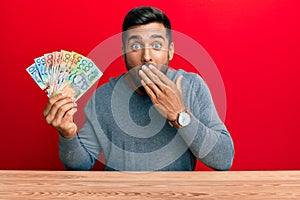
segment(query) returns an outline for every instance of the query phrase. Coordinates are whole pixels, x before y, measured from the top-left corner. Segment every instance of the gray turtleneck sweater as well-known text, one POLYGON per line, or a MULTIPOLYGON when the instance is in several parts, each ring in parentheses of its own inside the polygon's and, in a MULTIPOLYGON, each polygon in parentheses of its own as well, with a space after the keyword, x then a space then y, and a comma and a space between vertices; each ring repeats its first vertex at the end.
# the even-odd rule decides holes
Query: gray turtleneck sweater
POLYGON ((178 70, 168 69, 167 76, 174 82, 179 75, 183 74, 182 88, 184 101, 186 106, 192 113, 191 122, 188 126, 179 129, 170 126, 167 120, 156 110, 148 96, 142 96, 133 91, 124 80, 123 75, 99 87, 87 104, 85 108, 86 120, 84 126, 76 136, 70 139, 67 139, 60 136, 59 147, 60 157, 67 170, 88 170, 92 168, 96 160, 98 159, 105 164, 105 170, 143 171, 153 171, 160 170, 179 171, 194 170, 197 158, 206 165, 216 170, 227 170, 231 167, 234 155, 234 147, 231 137, 224 124, 219 118, 208 88, 202 78, 196 74, 178 70), (104 156, 100 156, 101 152, 104 156))

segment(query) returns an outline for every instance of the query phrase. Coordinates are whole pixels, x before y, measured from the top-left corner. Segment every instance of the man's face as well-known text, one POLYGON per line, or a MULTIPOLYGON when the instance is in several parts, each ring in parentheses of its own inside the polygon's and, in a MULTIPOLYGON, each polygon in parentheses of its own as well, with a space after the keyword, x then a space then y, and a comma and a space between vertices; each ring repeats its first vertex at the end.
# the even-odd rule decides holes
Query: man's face
POLYGON ((173 57, 174 51, 174 47, 173 43, 169 44, 169 41, 167 37, 166 29, 163 24, 159 23, 151 23, 144 25, 140 25, 134 26, 127 30, 126 39, 123 48, 124 58, 126 65, 126 67, 133 80, 137 84, 139 84, 140 80, 138 73, 139 70, 143 64, 154 64, 158 69, 164 73, 166 73, 168 68, 168 63, 173 57))

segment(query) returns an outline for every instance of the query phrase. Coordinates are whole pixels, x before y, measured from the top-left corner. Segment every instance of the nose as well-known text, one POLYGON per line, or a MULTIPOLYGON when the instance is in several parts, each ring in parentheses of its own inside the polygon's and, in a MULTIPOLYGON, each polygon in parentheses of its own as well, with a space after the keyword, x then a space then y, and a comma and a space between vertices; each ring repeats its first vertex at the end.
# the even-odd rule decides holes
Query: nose
POLYGON ((142 62, 145 63, 149 63, 153 61, 152 59, 151 50, 150 48, 146 47, 144 48, 143 49, 142 58, 142 62))

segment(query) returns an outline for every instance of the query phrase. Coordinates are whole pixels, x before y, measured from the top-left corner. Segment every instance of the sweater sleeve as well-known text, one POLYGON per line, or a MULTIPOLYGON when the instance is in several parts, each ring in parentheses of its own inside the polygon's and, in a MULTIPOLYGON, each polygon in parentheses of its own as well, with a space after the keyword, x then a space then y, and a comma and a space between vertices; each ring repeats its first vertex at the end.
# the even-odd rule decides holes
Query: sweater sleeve
POLYGON ((95 159, 89 154, 81 143, 77 136, 74 137, 69 139, 64 138, 60 135, 59 148, 59 152, 60 158, 64 165, 67 170, 90 170, 93 166, 95 162, 95 159))
POLYGON ((188 88, 183 88, 185 92, 190 93, 183 96, 189 96, 189 99, 185 99, 185 103, 192 113, 191 122, 189 125, 178 130, 179 133, 190 149, 197 158, 207 166, 216 170, 229 170, 232 165, 234 154, 234 148, 232 139, 224 124, 220 119, 218 115, 211 96, 208 88, 202 78, 197 75, 193 75, 188 84, 188 88))
POLYGON ((95 117, 94 100, 94 95, 90 100, 85 108, 86 120, 82 129, 78 133, 75 137, 68 139, 65 138, 60 135, 59 146, 59 152, 60 158, 64 165, 67 170, 90 170, 93 166, 99 155, 101 151, 101 148, 97 136, 96 137, 95 125, 91 125, 98 119, 95 117))

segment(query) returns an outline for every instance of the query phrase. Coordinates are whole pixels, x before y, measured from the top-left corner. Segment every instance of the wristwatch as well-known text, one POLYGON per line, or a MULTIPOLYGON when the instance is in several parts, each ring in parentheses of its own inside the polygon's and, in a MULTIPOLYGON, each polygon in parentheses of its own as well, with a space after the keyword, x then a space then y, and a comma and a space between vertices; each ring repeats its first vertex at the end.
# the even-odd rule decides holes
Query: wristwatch
POLYGON ((191 113, 187 108, 186 110, 178 114, 177 119, 173 121, 169 121, 170 126, 175 126, 177 128, 181 128, 186 126, 190 124, 191 120, 191 113))

